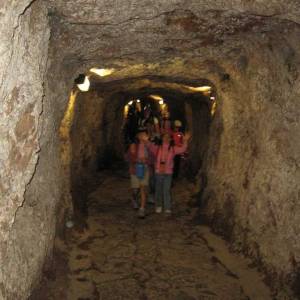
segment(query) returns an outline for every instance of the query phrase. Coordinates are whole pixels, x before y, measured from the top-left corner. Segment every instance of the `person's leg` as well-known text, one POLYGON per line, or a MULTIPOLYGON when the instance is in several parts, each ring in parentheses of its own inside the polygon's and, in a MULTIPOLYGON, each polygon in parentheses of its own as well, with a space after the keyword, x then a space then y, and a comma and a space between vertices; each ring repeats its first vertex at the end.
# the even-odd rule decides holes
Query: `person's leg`
POLYGON ((139 195, 139 187, 138 180, 135 175, 131 175, 131 181, 132 197, 132 204, 134 209, 138 209, 139 207, 139 203, 138 199, 139 195))
POLYGON ((164 209, 166 213, 171 213, 172 206, 171 199, 171 189, 172 179, 172 175, 166 174, 165 176, 164 174, 163 191, 164 205, 164 209))
POLYGON ((147 168, 145 169, 144 178, 140 180, 140 188, 141 200, 139 212, 139 216, 140 218, 144 218, 145 216, 145 211, 147 198, 147 194, 149 182, 149 169, 147 168))
POLYGON ((163 196, 163 191, 162 187, 163 181, 163 175, 157 174, 155 176, 156 185, 155 183, 155 196, 156 210, 157 212, 161 212, 163 196))
POLYGON ((140 208, 141 208, 145 209, 146 205, 147 192, 147 188, 148 187, 141 185, 140 189, 141 199, 140 208))

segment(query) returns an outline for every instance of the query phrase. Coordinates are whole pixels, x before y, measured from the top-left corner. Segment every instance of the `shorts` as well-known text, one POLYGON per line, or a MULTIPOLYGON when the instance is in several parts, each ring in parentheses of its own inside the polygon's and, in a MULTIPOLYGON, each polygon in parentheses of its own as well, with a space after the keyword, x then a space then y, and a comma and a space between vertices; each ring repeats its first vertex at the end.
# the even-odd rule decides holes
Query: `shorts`
POLYGON ((136 175, 132 174, 130 175, 131 183, 131 188, 133 189, 137 189, 141 187, 139 186, 148 186, 149 184, 149 170, 147 166, 145 169, 145 171, 144 178, 142 179, 138 178, 136 175))

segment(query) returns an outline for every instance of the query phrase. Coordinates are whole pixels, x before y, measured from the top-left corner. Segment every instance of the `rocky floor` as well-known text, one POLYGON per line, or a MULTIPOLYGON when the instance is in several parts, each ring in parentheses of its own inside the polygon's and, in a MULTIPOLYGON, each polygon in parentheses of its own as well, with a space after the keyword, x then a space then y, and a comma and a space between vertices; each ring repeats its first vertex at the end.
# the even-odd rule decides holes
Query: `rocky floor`
POLYGON ((263 282, 262 277, 256 270, 250 267, 250 262, 243 258, 230 253, 224 241, 211 233, 207 227, 199 225, 195 221, 195 209, 190 205, 193 188, 192 183, 180 182, 173 187, 174 214, 170 219, 163 214, 159 215, 154 213, 154 209, 150 206, 147 212, 147 218, 143 220, 138 219, 130 204, 129 181, 125 176, 117 175, 108 172, 101 175, 98 181, 98 187, 89 196, 89 206, 88 229, 81 231, 75 229, 69 230, 66 242, 56 245, 60 250, 60 262, 56 262, 56 276, 44 283, 43 288, 39 292, 38 299, 72 300, 105 299, 109 300, 118 299, 161 299, 183 300, 202 299, 216 299, 229 300, 258 299, 264 300, 271 299, 270 292, 263 282))

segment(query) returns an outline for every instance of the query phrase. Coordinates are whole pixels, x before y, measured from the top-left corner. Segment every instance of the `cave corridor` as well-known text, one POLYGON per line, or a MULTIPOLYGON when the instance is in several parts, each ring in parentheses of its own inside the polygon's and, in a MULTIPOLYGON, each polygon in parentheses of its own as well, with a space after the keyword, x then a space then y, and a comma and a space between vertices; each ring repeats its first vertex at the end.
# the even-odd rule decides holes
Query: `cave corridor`
POLYGON ((0 67, 0 131, 0 299, 10 300, 165 299, 279 300, 300 299, 300 218, 300 4, 299 0, 230 0, 138 0, 12 0, 0 2, 0 67), (145 218, 141 219, 133 208, 127 157, 128 147, 124 133, 131 108, 148 106, 157 115, 168 110, 172 120, 181 120, 185 132, 192 134, 187 146, 187 155, 182 159, 179 177, 172 181, 172 214, 156 213, 156 206, 147 202, 145 218))

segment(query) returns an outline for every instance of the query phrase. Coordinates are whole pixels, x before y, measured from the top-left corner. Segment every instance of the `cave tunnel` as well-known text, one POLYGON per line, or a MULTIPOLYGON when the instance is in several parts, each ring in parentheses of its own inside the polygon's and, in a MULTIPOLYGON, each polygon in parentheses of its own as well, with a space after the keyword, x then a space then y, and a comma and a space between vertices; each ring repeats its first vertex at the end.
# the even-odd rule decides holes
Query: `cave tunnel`
MULTIPOLYGON (((0 265, 0 299, 10 300, 27 299, 235 299, 300 299, 300 147, 300 75, 300 4, 298 0, 247 1, 243 0, 138 1, 108 0, 14 0, 0 2, 0 67, 0 142, 0 265), (173 181, 171 190, 173 206, 171 215, 157 213, 154 204, 147 204, 145 219, 140 219, 131 204, 129 167, 126 155, 129 145, 123 140, 127 109, 139 99, 140 103, 150 105, 156 115, 164 104, 168 109, 172 120, 182 120, 184 132, 191 133, 179 178, 173 181)), ((150 150, 156 146, 145 140, 150 150)))
MULTIPOLYGON (((73 120, 67 123, 64 130, 65 122, 62 123, 62 132, 69 131, 67 140, 63 140, 63 145, 70 144, 71 160, 67 159, 67 166, 71 165, 71 194, 75 210, 82 214, 86 214, 88 200, 84 197, 88 194, 89 184, 97 172, 110 168, 115 164, 126 166, 125 159, 128 146, 125 141, 126 115, 129 109, 138 102, 142 110, 147 107, 151 107, 151 113, 159 117, 163 108, 168 110, 172 121, 179 119, 182 123, 182 131, 190 132, 193 137, 193 141, 188 148, 189 157, 186 158, 184 172, 185 177, 194 180, 201 169, 201 164, 208 146, 208 130, 216 105, 216 94, 211 84, 206 80, 186 80, 154 76, 133 78, 102 83, 94 75, 89 78, 90 86, 88 93, 83 93, 75 87, 78 93, 73 107, 73 120)), ((67 108, 66 115, 70 113, 67 108)))

